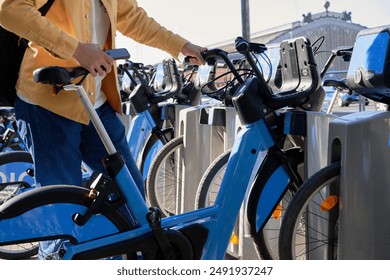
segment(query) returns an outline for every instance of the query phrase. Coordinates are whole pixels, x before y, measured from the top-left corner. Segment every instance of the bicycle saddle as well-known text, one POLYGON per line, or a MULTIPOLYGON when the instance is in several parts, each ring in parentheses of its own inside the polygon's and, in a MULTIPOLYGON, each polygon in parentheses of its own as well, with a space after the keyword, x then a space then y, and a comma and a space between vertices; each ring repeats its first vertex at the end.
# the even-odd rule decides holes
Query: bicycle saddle
POLYGON ((80 66, 70 68, 66 68, 55 66, 51 66, 47 67, 37 68, 33 73, 33 81, 45 84, 60 85, 67 85, 71 83, 75 79, 79 77, 87 75, 90 72, 84 68, 80 66))

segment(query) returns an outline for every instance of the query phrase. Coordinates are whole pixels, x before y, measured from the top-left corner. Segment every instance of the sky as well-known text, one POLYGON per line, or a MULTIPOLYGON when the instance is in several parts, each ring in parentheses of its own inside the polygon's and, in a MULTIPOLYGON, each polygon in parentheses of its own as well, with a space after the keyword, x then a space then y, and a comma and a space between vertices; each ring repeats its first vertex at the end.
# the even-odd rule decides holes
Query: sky
MULTIPOLYGON (((148 14, 168 29, 182 36, 193 43, 205 47, 223 41, 233 40, 238 36, 242 36, 241 13, 241 0, 138 0, 138 4, 146 10, 148 14)), ((302 21, 303 14, 324 12, 325 0, 249 0, 250 18, 250 32, 254 33, 278 26, 296 21, 302 21)), ((390 0, 330 0, 330 6, 328 10, 334 12, 351 12, 352 22, 369 27, 381 26, 390 24, 390 0)), ((170 55, 157 49, 148 47, 135 42, 118 34, 117 39, 117 47, 125 47, 130 51, 132 61, 147 64, 152 64, 161 61, 170 55)))

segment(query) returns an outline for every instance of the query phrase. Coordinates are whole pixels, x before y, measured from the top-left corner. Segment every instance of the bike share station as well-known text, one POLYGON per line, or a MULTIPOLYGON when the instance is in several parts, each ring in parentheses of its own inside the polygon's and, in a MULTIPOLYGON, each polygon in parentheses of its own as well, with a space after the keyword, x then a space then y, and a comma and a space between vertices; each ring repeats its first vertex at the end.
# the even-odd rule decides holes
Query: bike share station
MULTIPOLYGON (((283 140, 278 152, 294 142, 285 142, 284 136, 303 136, 304 140, 294 147, 304 149, 305 158, 302 178, 306 179, 331 163, 341 161, 341 168, 336 177, 340 177, 337 213, 337 259, 390 259, 390 222, 388 218, 390 207, 390 175, 388 175, 390 150, 390 112, 366 111, 339 117, 319 112, 316 100, 323 90, 319 85, 319 80, 310 42, 302 37, 297 40, 300 44, 284 42, 280 62, 290 72, 282 76, 282 85, 288 84, 281 92, 301 97, 300 92, 306 92, 305 98, 291 104, 292 99, 277 97, 285 103, 267 107, 250 106, 260 104, 271 95, 248 97, 239 90, 236 103, 244 124, 248 124, 248 131, 252 134, 244 134, 246 142, 244 157, 239 157, 236 150, 232 152, 232 165, 228 165, 228 171, 237 176, 228 176, 232 183, 228 187, 235 190, 235 185, 242 187, 251 185, 267 153, 283 140), (263 131, 258 123, 247 121, 251 109, 263 118, 272 118, 263 131), (274 112, 280 109, 285 113, 281 122, 276 119, 274 112), (274 126, 278 129, 275 134, 267 134, 274 126), (241 174, 245 174, 245 183, 240 182, 241 174), (249 158, 250 170, 244 161, 249 158), (290 57, 289 44, 294 51, 290 57), (291 105, 293 110, 286 108, 286 104, 291 105), (291 71, 290 68, 307 71, 291 71), (262 139, 264 133, 269 139, 262 139), (291 74, 291 79, 284 79, 291 74), (296 60, 289 59, 294 55, 296 60)), ((146 249, 157 257, 165 240, 155 240, 157 235, 149 234, 149 227, 161 234, 160 216, 146 205, 129 173, 117 173, 119 190, 123 191, 124 198, 136 198, 133 203, 126 204, 142 224, 140 228, 132 228, 129 220, 123 219, 118 207, 106 217, 99 207, 101 202, 111 203, 106 196, 117 189, 107 183, 106 178, 100 178, 92 190, 96 192, 94 197, 88 189, 71 186, 55 186, 51 189, 41 188, 25 193, 9 203, 2 205, 2 225, 16 230, 2 232, 3 244, 24 241, 36 241, 42 238, 54 238, 75 233, 75 239, 80 238, 80 244, 64 243, 65 251, 54 253, 65 259, 115 256, 120 254, 143 251, 138 238, 143 238, 144 244, 156 242, 146 249), (127 229, 120 231, 112 221, 127 222, 134 235, 129 238, 127 229), (69 221, 62 224, 58 223, 48 229, 49 221, 69 221), (94 221, 86 223, 94 214, 101 214, 94 221), (19 209, 26 205, 21 214, 12 212, 19 209), (103 247, 95 242, 98 238, 102 239, 103 247), (37 213, 52 218, 42 219, 37 213), (117 234, 121 239, 111 238, 117 234), (103 231, 98 233, 95 226, 103 231), (125 188, 129 184, 134 188, 125 188), (94 189, 101 186, 108 188, 94 189)), ((206 102, 196 106, 174 105, 175 117, 175 136, 184 136, 184 146, 180 174, 183 183, 176 184, 176 214, 185 213, 194 209, 199 180, 215 158, 232 146, 241 127, 234 108, 224 106, 220 103, 206 102)), ((347 75, 346 83, 350 89, 377 102, 390 104, 390 26, 362 30, 357 37, 347 75)), ((194 217, 197 222, 207 221, 212 237, 207 245, 216 245, 225 229, 225 241, 215 248, 215 253, 207 254, 210 247, 205 247, 206 259, 223 257, 234 223, 238 226, 233 229, 236 238, 232 238, 228 250, 238 259, 257 259, 246 224, 245 198, 237 221, 235 218, 236 210, 226 227, 230 208, 239 209, 245 192, 239 188, 240 201, 234 205, 234 199, 230 199, 217 214, 207 213, 208 209, 199 210, 203 213, 194 217), (217 231, 212 227, 214 223, 218 224, 217 231)), ((179 227, 188 234, 195 229, 207 237, 208 232, 199 227, 190 227, 185 224, 192 220, 186 214, 167 218, 170 237, 179 238, 169 242, 183 246, 179 251, 185 260, 193 255, 185 253, 195 248, 184 235, 173 229, 179 227)), ((82 86, 65 82, 64 90, 76 90, 83 102, 110 155, 117 154, 86 93, 82 86)), ((36 81, 57 84, 57 80, 47 78, 53 73, 60 77, 64 69, 59 67, 39 68, 34 75, 36 81)), ((264 214, 261 206, 265 205, 269 196, 265 195, 256 201, 255 218, 266 215, 266 222, 280 201, 281 191, 273 196, 276 206, 264 214)), ((298 222, 320 231, 331 228, 329 221, 306 218, 298 222)), ((326 249, 316 255, 310 255, 310 259, 325 259, 326 249)), ((284 176, 286 186, 295 179, 290 176, 284 176)), ((176 257, 169 252, 162 251, 162 257, 176 257)), ((276 184, 273 177, 267 181, 272 189, 276 184)), ((72 71, 83 69, 78 75, 89 75, 86 70, 79 67, 72 71)), ((257 87, 251 87, 252 93, 263 92, 257 87)), ((71 80, 72 74, 65 71, 68 75, 63 80, 71 80)), ((261 81, 264 89, 267 85, 265 79, 261 81)), ((241 90, 246 91, 248 84, 244 84, 241 90)), ((256 189, 246 188, 247 194, 256 189)), ((275 218, 276 228, 281 221, 275 218)), ((203 254, 200 246, 196 254, 203 254)), ((272 93, 267 88, 263 93, 272 93)), ((282 173, 273 172, 277 177, 282 173)))
MULTIPOLYGON (((372 111, 363 111, 338 117, 339 116, 317 112, 305 112, 307 136, 305 140, 305 178, 309 177, 338 157, 341 159, 340 205, 338 243, 338 259, 390 259, 390 177, 390 148, 390 112, 372 111)), ((193 209, 196 186, 205 170, 215 157, 225 150, 231 147, 239 125, 233 108, 213 106, 200 106, 181 110, 177 122, 180 126, 177 131, 184 136, 185 147, 189 147, 189 151, 186 150, 185 167, 183 174, 185 183, 181 188, 179 213, 193 209), (220 131, 221 125, 225 130, 222 138, 220 131), (203 122, 198 121, 203 118, 203 122), (184 186, 194 186, 189 188, 184 186)), ((359 33, 355 44, 352 58, 347 76, 347 83, 355 91, 375 101, 390 104, 390 27, 365 30, 359 33)), ((239 237, 234 250, 241 259, 258 259, 248 235, 245 231, 245 217, 240 216, 238 233, 239 237)), ((324 225, 317 221, 310 221, 320 227, 324 225)), ((323 256, 315 256, 311 259, 323 259, 323 256)))
MULTIPOLYGON (((338 242, 338 259, 390 259, 390 175, 388 171, 390 167, 390 112, 372 111, 364 111, 341 116, 312 111, 304 111, 305 136, 304 149, 305 158, 304 173, 305 179, 332 162, 341 159, 340 204, 338 242)), ((176 186, 176 213, 184 213, 194 209, 198 185, 205 171, 220 154, 232 147, 236 134, 240 128, 239 120, 233 107, 225 107, 219 102, 207 101, 196 106, 174 105, 175 136, 183 135, 185 153, 181 165, 181 184, 176 186)), ((390 104, 390 27, 363 30, 358 34, 347 76, 347 84, 355 91, 375 101, 390 104)), ((247 231, 244 201, 239 219, 235 240, 231 240, 229 250, 240 259, 258 259, 251 239, 247 231)), ((324 222, 310 220, 311 226, 323 228, 328 225, 324 222)), ((310 259, 324 259, 325 251, 317 255, 310 255, 310 259)), ((281 221, 275 220, 277 228, 281 221)))
MULTIPOLYGON (((390 112, 365 111, 348 115, 338 118, 330 124, 329 133, 329 145, 330 157, 337 157, 341 158, 340 189, 339 238, 339 259, 390 259, 390 158, 390 112), (338 147, 342 153, 337 154, 338 147)), ((347 83, 355 91, 366 97, 385 104, 390 104, 390 25, 361 31, 357 37, 347 76, 347 83)))

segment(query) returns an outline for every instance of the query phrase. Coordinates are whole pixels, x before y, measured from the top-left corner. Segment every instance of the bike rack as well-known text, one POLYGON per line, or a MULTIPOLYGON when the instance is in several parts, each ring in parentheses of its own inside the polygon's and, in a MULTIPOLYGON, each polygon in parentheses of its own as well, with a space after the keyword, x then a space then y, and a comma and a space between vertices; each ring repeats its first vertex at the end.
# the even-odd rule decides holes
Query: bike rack
POLYGON ((236 131, 236 117, 234 108, 229 108, 208 104, 205 104, 180 110, 181 105, 175 107, 180 111, 176 113, 177 119, 175 122, 175 131, 179 133, 175 136, 183 135, 185 151, 184 162, 180 165, 183 167, 181 177, 183 178, 182 185, 177 186, 178 201, 177 206, 177 213, 183 213, 194 209, 194 205, 197 188, 202 176, 208 167, 216 157, 232 146, 236 131))
POLYGON ((307 135, 305 139, 305 164, 305 179, 309 178, 312 175, 319 170, 327 165, 328 161, 328 150, 323 147, 327 147, 329 132, 329 123, 337 118, 337 115, 319 113, 319 112, 306 112, 307 130, 307 135))
MULTIPOLYGON (((305 180, 328 164, 328 148, 329 126, 331 122, 337 119, 337 116, 333 115, 314 112, 306 112, 307 126, 307 135, 305 139, 305 153, 304 151, 305 159, 305 180)), ((309 228, 324 228, 327 224, 327 222, 315 220, 308 221, 310 225, 309 228)), ((310 259, 323 259, 323 257, 319 251, 320 250, 309 250, 310 259)), ((310 207, 310 212, 321 211, 316 207, 310 207)), ((317 236, 317 238, 324 238, 321 236, 317 236)), ((314 231, 311 236, 315 235, 314 231)), ((321 232, 320 230, 316 232, 321 232)))
MULTIPOLYGON (((338 118, 336 115, 322 113, 320 112, 314 112, 307 111, 303 112, 292 112, 291 121, 285 121, 285 133, 295 135, 304 135, 304 157, 305 155, 304 176, 305 180, 322 168, 328 164, 328 148, 329 126, 331 122, 338 118)), ((310 224, 309 228, 322 228, 327 225, 324 221, 310 220, 310 224)), ((323 259, 322 255, 317 255, 319 250, 309 250, 310 259, 323 259)), ((273 223, 272 228, 279 228, 281 221, 275 220, 273 223)), ((309 209, 313 212, 318 211, 317 209, 309 209)), ((275 234, 275 238, 277 239, 279 235, 275 234)), ((316 236, 322 239, 322 236, 316 236)))
MULTIPOLYGON (((179 105, 175 105, 175 137, 183 135, 184 146, 185 152, 184 156, 178 156, 179 159, 183 159, 184 162, 179 163, 182 167, 181 175, 179 174, 181 184, 177 186, 176 197, 176 213, 184 213, 194 209, 194 205, 196 193, 200 180, 206 170, 215 158, 233 145, 234 140, 239 127, 238 119, 234 108, 224 107, 213 104, 203 104, 189 108, 179 105)), ((305 122, 307 135, 305 143, 305 154, 309 156, 305 159, 307 161, 305 173, 306 177, 309 176, 327 164, 327 150, 323 148, 328 138, 328 126, 330 121, 336 117, 332 115, 327 115, 323 113, 316 113, 306 112, 305 122)), ((241 209, 239 218, 238 237, 238 242, 233 249, 240 259, 257 259, 252 242, 245 233, 245 209, 241 209)), ((294 72, 295 76, 287 76, 284 86, 294 86, 301 77, 294 72)))
POLYGON ((390 144, 390 112, 366 111, 343 116, 330 123, 330 135, 329 140, 331 152, 333 143, 339 142, 341 147, 341 165, 339 230, 338 253, 339 259, 390 259, 390 221, 389 217, 390 209, 390 176, 389 172, 390 144))

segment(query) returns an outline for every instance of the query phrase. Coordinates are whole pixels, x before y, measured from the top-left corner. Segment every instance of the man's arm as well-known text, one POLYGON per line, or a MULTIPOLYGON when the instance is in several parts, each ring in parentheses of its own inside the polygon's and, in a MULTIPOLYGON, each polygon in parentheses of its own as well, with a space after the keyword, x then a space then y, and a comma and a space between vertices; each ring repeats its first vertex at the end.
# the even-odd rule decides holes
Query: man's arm
POLYGON ((34 4, 37 1, 31 0, 4 0, 0 10, 0 24, 6 29, 28 40, 36 43, 51 52, 53 55, 63 59, 71 59, 78 45, 78 40, 68 34, 55 26, 48 20, 40 14, 37 8, 34 4))
POLYGON ((0 21, 3 27, 30 41, 36 43, 50 52, 54 56, 67 60, 74 58, 79 64, 91 72, 92 76, 101 75, 105 72, 110 72, 115 61, 101 50, 90 44, 83 44, 73 37, 55 26, 48 20, 40 14, 33 0, 4 0, 1 8, 0 15, 0 21))
POLYGON ((174 33, 162 26, 152 18, 148 16, 145 10, 139 6, 135 0, 118 0, 118 15, 117 19, 118 31, 124 35, 140 43, 163 50, 177 59, 181 51, 186 56, 191 56, 196 58, 196 62, 204 63, 204 62, 199 53, 200 49, 204 50, 206 48, 202 48, 191 43, 179 35, 174 33))

